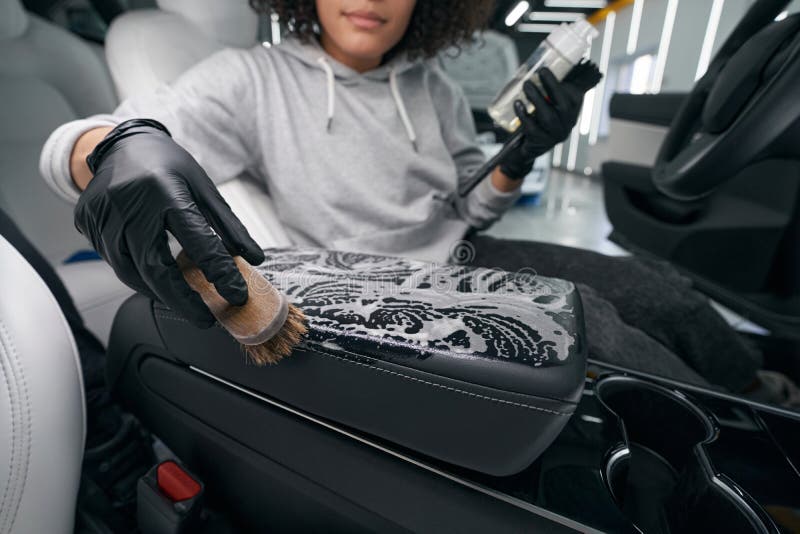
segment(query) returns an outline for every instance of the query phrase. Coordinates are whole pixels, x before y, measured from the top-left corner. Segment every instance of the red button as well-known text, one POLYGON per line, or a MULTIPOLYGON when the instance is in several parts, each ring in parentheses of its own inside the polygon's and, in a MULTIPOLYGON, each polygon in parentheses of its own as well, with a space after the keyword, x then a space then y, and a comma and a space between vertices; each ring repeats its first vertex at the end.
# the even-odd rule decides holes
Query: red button
POLYGON ((193 498, 201 492, 201 485, 190 476, 179 466, 173 461, 165 461, 158 466, 156 475, 159 488, 171 501, 176 502, 182 501, 193 498))

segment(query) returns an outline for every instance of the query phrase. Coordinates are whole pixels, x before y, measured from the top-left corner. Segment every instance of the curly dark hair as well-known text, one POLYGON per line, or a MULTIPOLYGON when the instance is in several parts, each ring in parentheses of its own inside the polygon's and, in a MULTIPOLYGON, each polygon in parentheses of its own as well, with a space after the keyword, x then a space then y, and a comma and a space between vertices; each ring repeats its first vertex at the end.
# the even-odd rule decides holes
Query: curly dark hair
MULTIPOLYGON (((418 0, 411 17, 407 30, 399 43, 389 54, 390 56, 400 49, 406 51, 410 58, 431 57, 441 50, 450 46, 457 46, 463 42, 471 40, 475 31, 485 28, 494 6, 494 0, 418 0)), ((287 25, 289 32, 306 42, 314 36, 319 24, 315 0, 250 0, 250 4, 258 13, 276 13, 287 25)))

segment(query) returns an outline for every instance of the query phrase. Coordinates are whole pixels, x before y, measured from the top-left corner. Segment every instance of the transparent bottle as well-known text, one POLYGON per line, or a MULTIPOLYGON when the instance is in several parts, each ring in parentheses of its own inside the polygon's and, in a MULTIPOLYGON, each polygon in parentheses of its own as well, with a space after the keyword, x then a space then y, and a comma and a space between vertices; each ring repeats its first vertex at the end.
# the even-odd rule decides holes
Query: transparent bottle
POLYGON ((538 72, 542 67, 548 67, 558 80, 562 80, 567 74, 585 55, 588 50, 592 39, 598 35, 597 31, 587 20, 578 20, 571 24, 564 23, 553 31, 548 36, 518 69, 515 75, 498 94, 488 108, 488 113, 496 123, 509 132, 514 132, 521 124, 514 110, 514 102, 519 99, 526 107, 529 114, 534 111, 534 105, 528 101, 523 91, 523 83, 528 79, 541 88, 538 72))

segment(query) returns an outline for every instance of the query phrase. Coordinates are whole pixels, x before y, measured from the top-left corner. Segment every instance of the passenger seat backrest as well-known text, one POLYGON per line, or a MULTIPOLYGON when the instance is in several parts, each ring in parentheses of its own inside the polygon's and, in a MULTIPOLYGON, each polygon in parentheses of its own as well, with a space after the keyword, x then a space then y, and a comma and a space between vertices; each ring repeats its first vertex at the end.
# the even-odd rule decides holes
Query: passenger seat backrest
POLYGON ((0 205, 52 263, 57 264, 78 250, 91 248, 74 227, 71 207, 52 192, 39 174, 39 158, 42 146, 52 131, 65 122, 93 114, 110 112, 114 107, 116 100, 110 77, 101 60, 88 44, 66 31, 24 11, 19 0, 0 0, 0 123, 0 205))
POLYGON ((0 235, 0 263, 3 267, 0 286, 0 417, 0 532, 17 534, 60 533, 72 533, 85 436, 85 411, 81 368, 74 339, 58 304, 44 282, 18 251, 0 235))
POLYGON ((475 43, 462 45, 460 50, 449 49, 441 53, 439 57, 443 68, 448 75, 461 86, 472 109, 485 110, 499 91, 512 77, 520 64, 515 43, 511 38, 499 32, 488 30, 476 36, 475 43))
POLYGON ((159 9, 136 10, 127 12, 116 18, 110 27, 106 40, 106 54, 109 66, 121 100, 153 91, 161 84, 171 82, 190 67, 213 53, 226 47, 246 48, 257 44, 258 17, 245 0, 158 0, 159 9))

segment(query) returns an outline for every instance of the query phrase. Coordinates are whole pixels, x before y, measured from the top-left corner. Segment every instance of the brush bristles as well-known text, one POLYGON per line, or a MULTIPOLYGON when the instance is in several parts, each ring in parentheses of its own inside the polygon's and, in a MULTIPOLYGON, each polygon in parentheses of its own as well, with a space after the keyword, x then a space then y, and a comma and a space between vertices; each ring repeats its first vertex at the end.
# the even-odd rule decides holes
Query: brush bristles
POLYGON ((307 328, 303 312, 293 305, 289 305, 287 318, 282 328, 277 334, 267 341, 258 345, 242 345, 243 349, 249 358, 257 365, 274 364, 290 354, 295 347, 299 344, 302 338, 307 332, 307 328))

